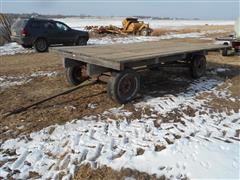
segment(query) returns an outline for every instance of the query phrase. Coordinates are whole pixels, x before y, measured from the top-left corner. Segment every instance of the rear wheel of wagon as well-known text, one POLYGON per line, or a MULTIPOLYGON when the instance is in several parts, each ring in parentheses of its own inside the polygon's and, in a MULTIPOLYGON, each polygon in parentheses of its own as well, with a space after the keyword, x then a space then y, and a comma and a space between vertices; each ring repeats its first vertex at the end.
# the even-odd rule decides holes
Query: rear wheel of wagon
POLYGON ((140 88, 140 77, 138 73, 132 70, 124 70, 124 71, 117 73, 113 74, 110 80, 109 79, 107 90, 108 94, 112 99, 121 104, 124 104, 132 100, 137 94, 140 88))
POLYGON ((206 59, 204 55, 197 55, 193 57, 191 61, 191 68, 190 66, 191 76, 194 78, 199 78, 205 74, 206 70, 206 59))
POLYGON ((83 66, 79 66, 81 65, 77 66, 73 66, 66 68, 66 77, 69 84, 74 85, 75 85, 75 86, 80 84, 86 80, 88 79, 88 77, 84 71, 84 70, 83 66))

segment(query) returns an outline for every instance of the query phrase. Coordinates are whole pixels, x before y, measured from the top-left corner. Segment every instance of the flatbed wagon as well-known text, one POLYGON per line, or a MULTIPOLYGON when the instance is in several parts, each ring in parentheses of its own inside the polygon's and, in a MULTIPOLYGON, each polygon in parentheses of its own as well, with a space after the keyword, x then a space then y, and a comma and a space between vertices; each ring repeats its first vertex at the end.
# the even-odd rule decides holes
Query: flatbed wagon
POLYGON ((81 83, 85 80, 91 77, 99 77, 102 75, 109 75, 110 77, 107 84, 107 92, 110 97, 119 103, 126 103, 132 100, 138 92, 140 88, 140 75, 139 71, 145 68, 153 69, 157 69, 162 66, 185 66, 190 68, 190 71, 193 78, 198 78, 205 74, 206 68, 206 54, 211 51, 223 51, 229 48, 227 45, 200 44, 180 42, 163 41, 158 41, 154 42, 146 42, 125 44, 82 46, 66 47, 55 47, 50 50, 59 54, 64 58, 63 63, 66 70, 67 80, 73 85, 77 85, 81 83))

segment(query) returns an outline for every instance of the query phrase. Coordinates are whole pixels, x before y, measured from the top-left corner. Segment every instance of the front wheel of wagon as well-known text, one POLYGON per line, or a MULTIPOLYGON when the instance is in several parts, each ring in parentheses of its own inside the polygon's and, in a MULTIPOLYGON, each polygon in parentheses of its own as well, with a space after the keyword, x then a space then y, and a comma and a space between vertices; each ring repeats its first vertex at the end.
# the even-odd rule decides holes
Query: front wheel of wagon
POLYGON ((197 55, 193 57, 191 61, 191 68, 190 66, 191 76, 194 78, 199 78, 205 74, 206 70, 206 57, 203 55, 197 55))
POLYGON ((66 77, 69 84, 74 85, 75 85, 75 86, 80 84, 89 78, 88 77, 84 72, 84 70, 83 66, 72 66, 67 68, 66 69, 66 77))
POLYGON ((140 88, 140 77, 138 73, 132 70, 124 70, 124 71, 117 73, 113 74, 109 82, 108 83, 108 89, 107 87, 108 94, 112 99, 121 104, 124 104, 132 100, 137 94, 140 88))

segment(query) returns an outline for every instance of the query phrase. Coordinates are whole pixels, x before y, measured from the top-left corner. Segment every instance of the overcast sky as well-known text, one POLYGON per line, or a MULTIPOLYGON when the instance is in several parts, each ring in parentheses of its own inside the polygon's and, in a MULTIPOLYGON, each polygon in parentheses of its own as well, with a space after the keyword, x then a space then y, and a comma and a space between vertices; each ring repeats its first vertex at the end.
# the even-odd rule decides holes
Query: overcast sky
POLYGON ((172 0, 68 0, 1 0, 1 11, 5 13, 30 13, 34 12, 44 14, 52 14, 75 15, 86 14, 84 15, 103 16, 129 16, 140 15, 149 16, 168 17, 189 18, 212 19, 235 19, 240 16, 240 0, 172 0))

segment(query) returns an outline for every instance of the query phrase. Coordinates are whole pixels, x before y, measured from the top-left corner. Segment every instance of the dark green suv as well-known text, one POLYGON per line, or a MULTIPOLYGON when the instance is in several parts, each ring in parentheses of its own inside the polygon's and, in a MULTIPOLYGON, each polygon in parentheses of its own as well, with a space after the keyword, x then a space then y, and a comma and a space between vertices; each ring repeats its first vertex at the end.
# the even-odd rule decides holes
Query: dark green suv
POLYGON ((51 20, 45 19, 32 18, 28 19, 21 19, 16 21, 13 25, 11 29, 12 33, 12 37, 11 35, 12 40, 20 44, 25 48, 30 48, 34 47, 38 52, 43 52, 47 51, 49 46, 52 45, 60 45, 58 44, 67 45, 87 45, 87 42, 89 38, 89 36, 88 32, 71 29, 70 27, 63 23, 58 21, 51 20))

